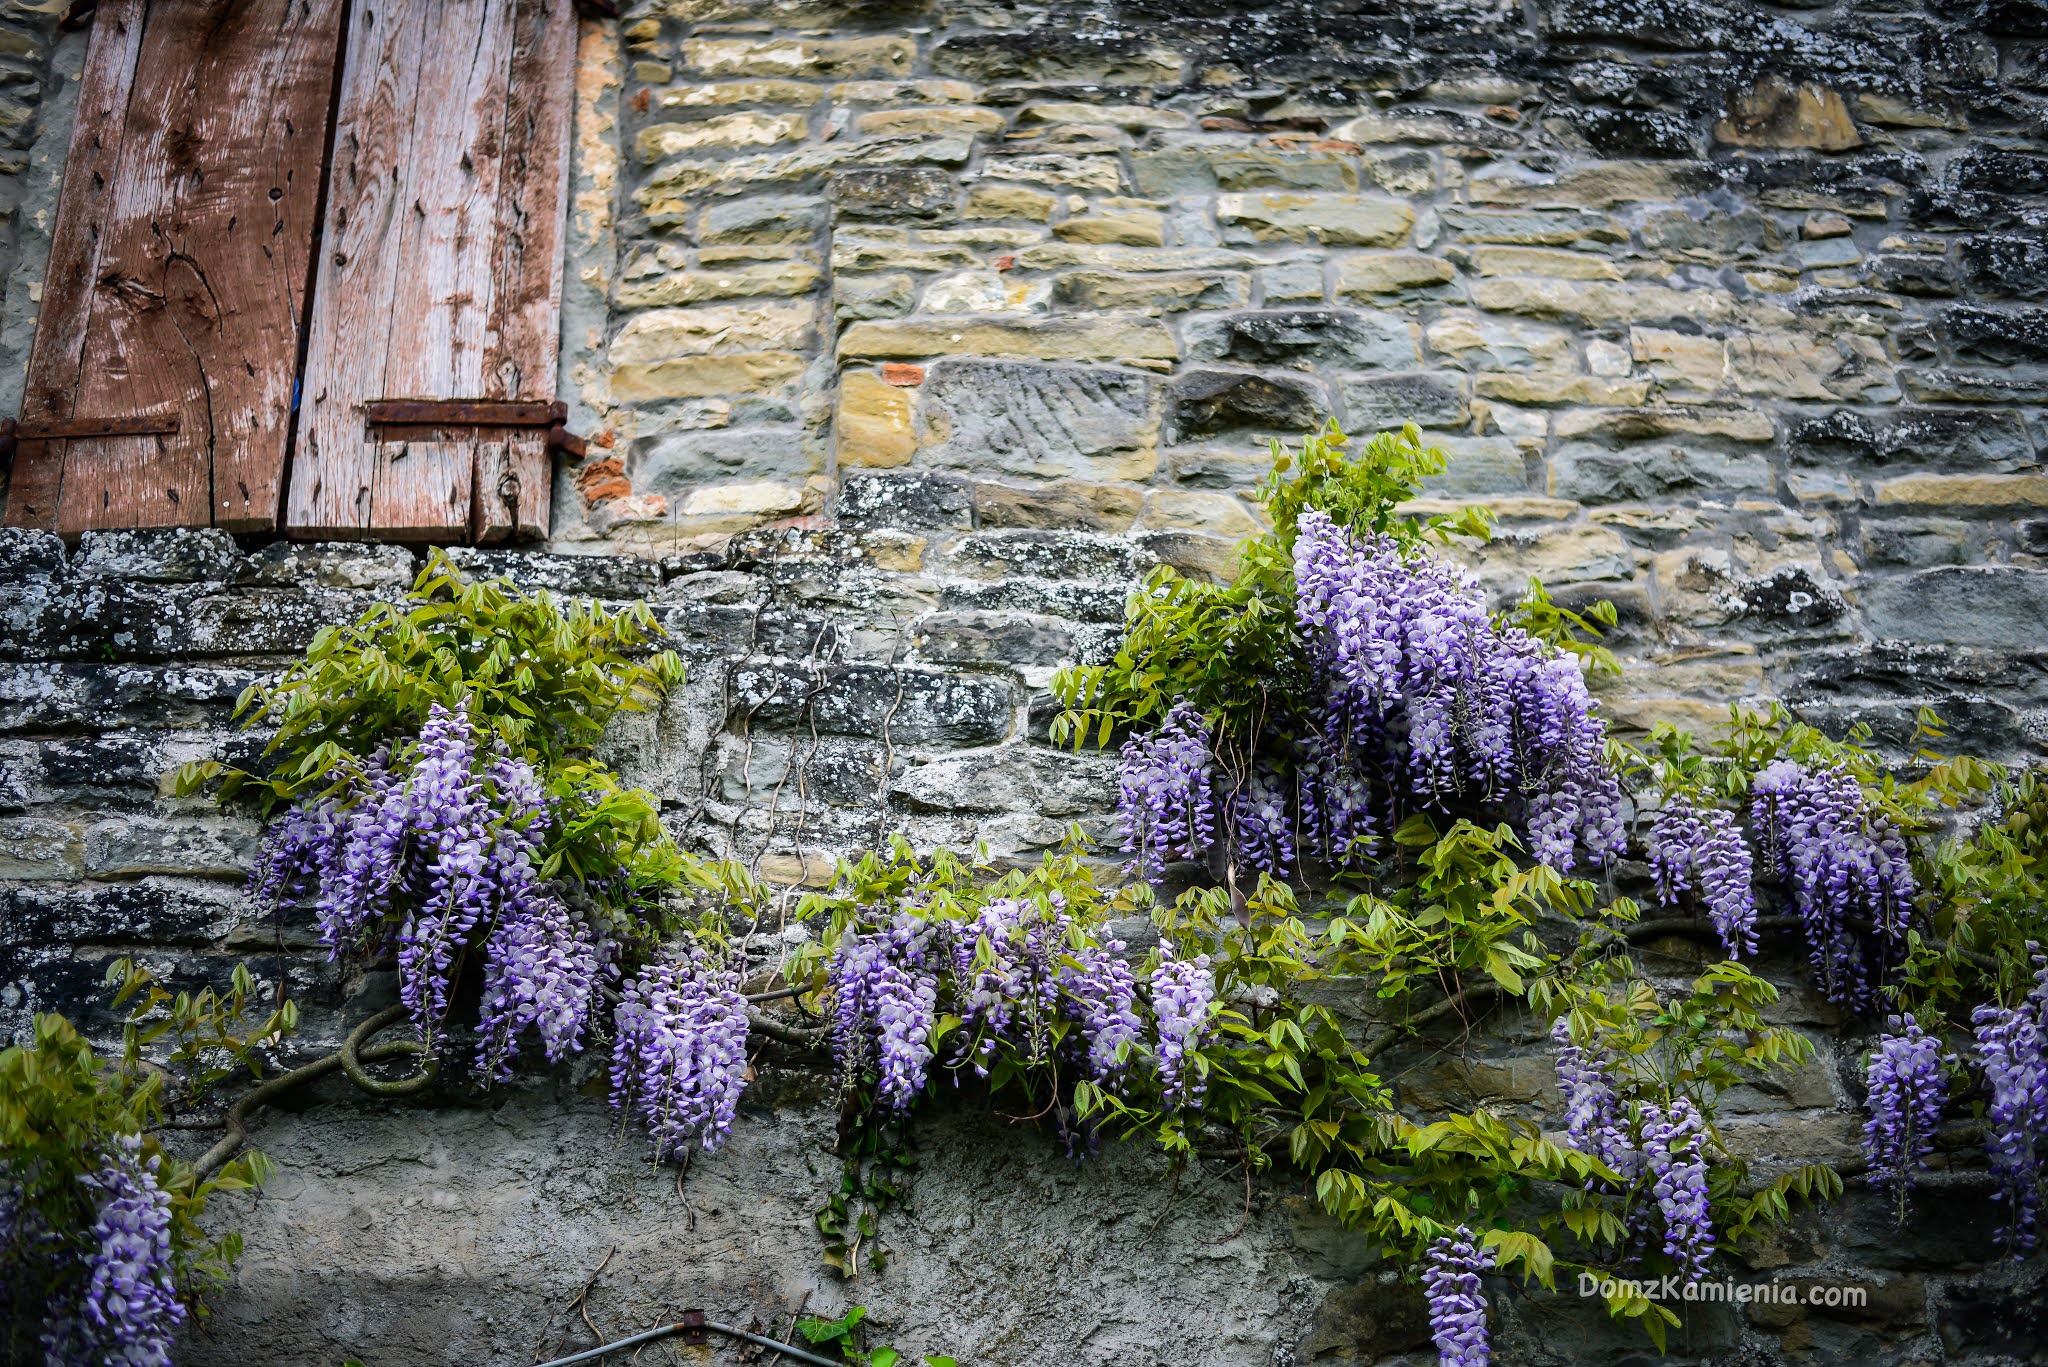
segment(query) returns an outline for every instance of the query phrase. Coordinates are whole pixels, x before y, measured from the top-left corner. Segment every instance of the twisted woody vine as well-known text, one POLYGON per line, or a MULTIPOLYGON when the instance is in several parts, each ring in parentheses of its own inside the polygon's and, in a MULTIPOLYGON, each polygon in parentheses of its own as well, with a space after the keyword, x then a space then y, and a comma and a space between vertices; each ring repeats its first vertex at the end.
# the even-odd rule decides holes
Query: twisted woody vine
POLYGON ((1119 749, 1121 861, 1073 841, 1024 870, 897 841, 844 863, 833 886, 796 901, 802 946, 766 930, 779 897, 738 866, 688 855, 594 749, 616 715, 651 705, 682 676, 652 617, 466 579, 437 555, 407 598, 319 636, 301 662, 243 697, 243 714, 270 737, 261 766, 194 765, 182 779, 272 818, 249 892, 259 906, 309 905, 323 946, 343 966, 395 975, 396 996, 328 1056, 280 1070, 294 1007, 258 1008, 246 973, 227 992, 176 996, 128 963, 112 975, 128 1014, 120 1053, 102 1057, 58 1016, 0 1056, 0 1304, 52 1363, 164 1363, 240 1246, 201 1227, 207 1196, 261 1182, 268 1166, 243 1143, 259 1106, 333 1070, 383 1096, 491 1085, 593 1048, 608 1052, 611 1105, 660 1162, 719 1147, 733 1127, 754 1046, 830 1050, 840 1084, 842 1181, 817 1214, 827 1262, 850 1278, 885 1266, 887 1208, 905 1193, 919 1108, 940 1088, 1036 1117, 1077 1161, 1112 1141, 1155 1144, 1173 1167, 1222 1158, 1305 1191, 1419 1282, 1444 1364, 1489 1362, 1489 1295, 1582 1273, 1661 1346, 1677 1312, 1639 1289, 1658 1276, 1703 1279, 1718 1256, 1858 1179, 1904 1218, 1935 1151, 1980 1148, 2001 1205, 2000 1247, 2019 1258, 2036 1245, 2048 1105, 2048 957, 2041 953, 2048 791, 2036 776, 1926 749, 1889 768, 1858 733, 1832 739, 1781 711, 1737 708, 1712 740, 1660 726, 1641 747, 1611 737, 1589 680, 1617 666, 1599 639, 1614 610, 1560 606, 1541 589, 1497 611, 1457 554, 1489 533, 1485 515, 1411 516, 1404 509, 1443 462, 1412 427, 1354 446, 1333 426, 1276 456, 1261 496, 1274 530, 1247 543, 1227 583, 1157 569, 1134 594, 1117 654, 1059 675, 1056 743, 1119 749), (1812 1042, 1771 1020, 1777 991, 1749 962, 1788 941, 1867 1047, 1865 1164, 1752 1171, 1716 1128, 1717 1097, 1812 1058, 1812 1042), (1498 1008, 1552 1048, 1562 1106, 1548 1121, 1486 1107, 1419 1114, 1377 1071, 1419 1033, 1498 1008), (1672 937, 1699 943, 1705 965, 1689 982, 1650 972, 1638 959, 1672 937), (221 1141, 189 1161, 164 1147, 166 1122, 218 1117, 221 1141), (1329 984, 1376 1003, 1365 1026, 1328 1008, 1329 984), (1156 931, 1137 949, 1111 933, 1140 916, 1156 931))

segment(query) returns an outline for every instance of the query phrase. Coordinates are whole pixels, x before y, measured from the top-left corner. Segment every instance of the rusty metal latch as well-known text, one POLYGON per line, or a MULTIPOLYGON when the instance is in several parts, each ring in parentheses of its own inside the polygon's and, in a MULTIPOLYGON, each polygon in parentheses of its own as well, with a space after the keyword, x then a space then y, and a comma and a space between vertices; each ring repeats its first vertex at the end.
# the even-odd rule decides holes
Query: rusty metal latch
POLYGON ((74 418, 40 422, 22 422, 12 419, 0 421, 0 455, 11 456, 19 442, 30 441, 103 438, 125 436, 174 436, 180 429, 180 419, 174 412, 115 418, 74 418))
POLYGON ((547 447, 579 460, 588 454, 585 439, 570 432, 566 426, 567 406, 565 402, 465 399, 426 400, 418 399, 379 399, 366 404, 366 421, 369 428, 502 427, 547 429, 547 447))

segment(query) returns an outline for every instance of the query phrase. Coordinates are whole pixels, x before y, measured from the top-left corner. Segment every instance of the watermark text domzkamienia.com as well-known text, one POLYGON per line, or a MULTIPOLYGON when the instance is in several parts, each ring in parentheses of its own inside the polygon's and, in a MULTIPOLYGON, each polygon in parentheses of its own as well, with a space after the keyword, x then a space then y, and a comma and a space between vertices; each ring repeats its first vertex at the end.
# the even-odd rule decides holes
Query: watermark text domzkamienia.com
POLYGON ((1639 1295, 1649 1300, 1717 1303, 1798 1305, 1853 1308, 1865 1306, 1869 1288, 1851 1284, 1805 1283, 1738 1283, 1732 1279, 1685 1281, 1676 1273, 1657 1280, 1601 1279, 1585 1272, 1578 1275, 1578 1294, 1583 1297, 1639 1295))

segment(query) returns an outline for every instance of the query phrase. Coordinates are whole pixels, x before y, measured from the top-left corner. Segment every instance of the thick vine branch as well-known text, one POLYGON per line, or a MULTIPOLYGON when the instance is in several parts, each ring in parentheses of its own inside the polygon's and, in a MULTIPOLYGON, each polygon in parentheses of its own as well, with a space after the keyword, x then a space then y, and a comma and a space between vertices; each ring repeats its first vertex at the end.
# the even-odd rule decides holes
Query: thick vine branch
POLYGON ((420 1074, 397 1083, 382 1083, 366 1074, 362 1064, 428 1053, 428 1046, 418 1041, 394 1040, 371 1044, 371 1036, 403 1019, 406 1008, 399 1003, 364 1020, 350 1032, 338 1050, 259 1084, 230 1104, 223 1121, 227 1133, 194 1163, 195 1179, 204 1182, 231 1161, 248 1138, 247 1121, 251 1113, 296 1089, 337 1070, 344 1070, 355 1084, 377 1095, 404 1095, 420 1090, 434 1079, 438 1067, 430 1055, 420 1074))

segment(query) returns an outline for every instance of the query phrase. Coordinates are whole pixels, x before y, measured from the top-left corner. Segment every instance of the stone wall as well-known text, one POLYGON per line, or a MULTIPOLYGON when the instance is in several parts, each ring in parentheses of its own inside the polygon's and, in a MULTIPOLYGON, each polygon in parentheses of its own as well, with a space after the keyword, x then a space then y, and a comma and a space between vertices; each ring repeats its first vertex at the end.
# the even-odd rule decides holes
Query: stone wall
MULTIPOLYGON (((1619 725, 1712 724, 1730 698, 1787 700, 1825 726, 1865 722, 1902 752, 1923 704, 1979 753, 2038 761, 2048 720, 2048 480, 2035 453, 2048 377, 2048 158, 2035 150, 2048 74, 2048 11, 2028 3, 1790 7, 1585 0, 1533 4, 1008 4, 945 0, 668 0, 583 29, 563 383, 597 449, 560 473, 552 544, 469 562, 568 592, 649 600, 688 658, 690 682, 660 713, 620 726, 612 759, 658 795, 679 838, 795 890, 889 833, 1028 861, 1075 823, 1108 837, 1109 764, 1045 744, 1051 670, 1111 650, 1128 587, 1153 563, 1224 574, 1236 539, 1256 528, 1265 442, 1335 413, 1354 432, 1414 419, 1453 457, 1431 500, 1491 504, 1505 534, 1471 561, 1503 599, 1538 572, 1565 601, 1614 600, 1626 673, 1605 699, 1619 725)), ((817 1062, 768 1052, 732 1148, 693 1165, 683 1192, 609 1129, 586 1067, 503 1091, 393 1107, 321 1091, 260 1129, 282 1175, 242 1219, 250 1253, 190 1361, 520 1362, 577 1334, 565 1306, 613 1245, 589 1307, 606 1330, 695 1303, 739 1323, 863 1300, 901 1342, 978 1363, 1424 1363, 1414 1298, 1280 1179, 1253 1186, 1219 1163, 1169 1189, 1140 1153, 1070 1167, 1043 1133, 942 1105, 890 1270, 846 1288, 822 1271, 807 1216, 836 1177, 817 1062)), ((105 961, 136 952, 180 985, 218 980, 243 959, 305 1002, 307 1050, 390 999, 384 977, 336 979, 300 922, 249 921, 234 891, 257 834, 249 820, 169 796, 164 775, 183 759, 247 752, 227 716, 241 687, 411 576, 406 548, 240 544, 215 533, 0 537, 0 1034, 51 1008, 92 1020, 105 961)), ((1863 1310, 1694 1310, 1673 1346, 1679 1361, 2005 1364, 2042 1351, 2038 1273, 1992 1263, 1984 1174, 1962 1153, 1903 1235, 1859 1192, 1730 1268, 1741 1279, 1854 1281, 1872 1292, 1863 1310)), ((1823 1059, 1780 1090, 1733 1098, 1728 1133, 1763 1166, 1856 1153, 1855 1047, 1786 957, 1766 962, 1823 1059)), ((1556 1100, 1526 1021, 1506 1018, 1389 1061, 1404 1099, 1426 1105, 1455 1086, 1532 1116, 1556 1100)), ((1507 1363, 1622 1362, 1647 1354, 1588 1303, 1496 1286, 1507 1363)), ((67 128, 56 100, 31 153, 21 225, 45 224, 67 128)), ((25 236, 0 339, 15 387, 41 263, 25 236)), ((1693 951, 1670 943, 1650 963, 1682 975, 1693 951)))

